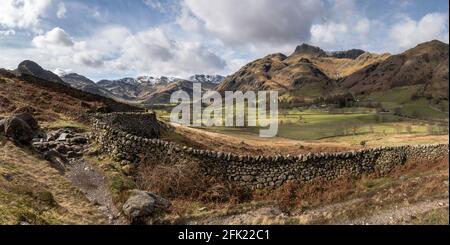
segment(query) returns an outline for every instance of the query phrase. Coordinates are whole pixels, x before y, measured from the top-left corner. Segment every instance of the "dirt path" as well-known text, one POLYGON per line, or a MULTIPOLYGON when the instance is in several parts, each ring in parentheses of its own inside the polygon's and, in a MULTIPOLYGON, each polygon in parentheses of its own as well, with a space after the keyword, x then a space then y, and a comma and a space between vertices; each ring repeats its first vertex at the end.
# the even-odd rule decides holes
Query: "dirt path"
POLYGON ((247 224, 315 224, 329 223, 325 220, 334 220, 331 224, 336 224, 376 225, 403 224, 410 224, 414 218, 433 210, 449 207, 449 199, 444 199, 428 200, 408 205, 400 206, 398 204, 392 207, 385 207, 374 213, 370 216, 364 217, 359 217, 353 220, 335 220, 333 219, 336 214, 338 216, 347 208, 359 202, 365 201, 362 199, 355 199, 349 201, 328 205, 304 211, 300 211, 289 214, 284 213, 275 205, 266 205, 259 208, 247 210, 241 210, 241 213, 229 215, 218 215, 206 216, 200 219, 192 220, 187 224, 207 224, 211 225, 220 224, 234 225, 247 224))
MULTIPOLYGON (((49 162, 42 159, 27 149, 20 148, 9 142, 3 141, 3 143, 0 138, 0 170, 4 170, 12 176, 12 181, 7 184, 18 187, 25 186, 30 193, 41 190, 45 190, 51 193, 57 202, 60 208, 53 213, 55 213, 52 219, 57 218, 57 224, 106 224, 108 222, 104 214, 94 205, 87 199, 85 195, 57 170, 50 166, 49 162), (60 214, 58 210, 64 210, 60 214), (10 166, 10 168, 5 167, 10 166)), ((17 202, 5 203, 3 207, 12 210, 19 208, 33 209, 33 206, 21 205, 16 204, 22 200, 18 198, 17 202)), ((22 197, 20 192, 12 193, 22 197)), ((0 207, 1 207, 4 200, 0 200, 0 207)), ((2 187, 0 185, 0 193, 2 187)))
POLYGON ((111 198, 106 181, 106 177, 84 158, 79 158, 70 160, 70 165, 66 168, 66 172, 65 174, 70 181, 84 193, 87 199, 95 205, 97 205, 100 211, 107 217, 110 224, 127 224, 127 222, 120 214, 119 210, 115 206, 111 198))
POLYGON ((392 208, 386 210, 382 210, 373 215, 369 217, 363 217, 358 219, 351 222, 353 224, 370 224, 374 225, 385 224, 397 224, 409 221, 415 217, 419 215, 435 209, 449 207, 449 199, 428 200, 424 201, 410 205, 402 206, 404 207, 395 206, 392 208))

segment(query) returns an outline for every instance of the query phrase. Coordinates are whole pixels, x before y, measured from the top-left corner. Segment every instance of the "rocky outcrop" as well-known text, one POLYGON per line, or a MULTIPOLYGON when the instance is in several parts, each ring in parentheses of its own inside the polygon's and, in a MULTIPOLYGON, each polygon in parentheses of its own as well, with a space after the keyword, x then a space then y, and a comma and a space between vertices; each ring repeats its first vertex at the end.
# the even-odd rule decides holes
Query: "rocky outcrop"
POLYGON ((12 140, 17 143, 26 145, 30 144, 37 131, 39 127, 35 119, 30 114, 26 113, 20 113, 3 119, 0 123, 0 128, 6 137, 12 140))
POLYGON ((30 113, 20 113, 13 115, 18 118, 19 118, 27 123, 32 130, 38 130, 39 128, 39 127, 38 123, 30 113))
POLYGON ((360 56, 366 52, 364 50, 356 49, 350 49, 352 50, 342 51, 337 51, 329 53, 328 55, 331 57, 342 59, 356 59, 360 56))
POLYGON ((365 51, 363 50, 358 49, 354 49, 343 51, 339 51, 327 52, 318 47, 303 43, 302 45, 297 46, 294 52, 294 54, 299 55, 299 54, 304 55, 315 57, 326 57, 342 59, 355 59, 359 57, 361 55, 365 53, 365 51))
POLYGON ((88 141, 84 133, 77 133, 72 130, 68 129, 60 129, 44 133, 38 137, 34 138, 32 145, 35 149, 43 155, 44 159, 48 160, 52 165, 54 167, 60 171, 65 171, 65 165, 72 159, 80 158, 83 154, 87 146, 88 141))
POLYGON ((49 81, 56 83, 64 84, 63 80, 58 76, 52 72, 44 69, 36 63, 27 59, 19 64, 17 69, 16 71, 19 75, 23 75, 24 74, 29 75, 49 81))
POLYGON ((169 201, 159 196, 152 193, 140 190, 132 190, 128 199, 124 204, 122 208, 123 213, 134 223, 139 222, 144 219, 151 216, 154 213, 155 209, 167 209, 171 205, 169 201))
POLYGON ((304 43, 298 46, 297 46, 294 52, 296 54, 301 54, 315 56, 319 57, 323 57, 327 56, 326 52, 320 48, 304 43))
MULTIPOLYGON (((151 154, 162 159, 169 157, 175 162, 188 159, 199 163, 204 174, 210 176, 230 181, 251 188, 273 188, 289 181, 307 182, 318 178, 330 180, 343 176, 358 176, 368 173, 376 173, 383 176, 396 166, 404 164, 408 160, 434 160, 448 157, 448 144, 388 147, 384 147, 347 152, 333 153, 311 153, 296 156, 286 155, 267 156, 239 155, 231 153, 197 149, 158 139, 137 136, 107 124, 94 117, 92 138, 98 142, 102 151, 109 154, 117 161, 125 161, 131 163, 139 163, 142 155, 151 154)), ((135 116, 128 114, 131 120, 135 116)))

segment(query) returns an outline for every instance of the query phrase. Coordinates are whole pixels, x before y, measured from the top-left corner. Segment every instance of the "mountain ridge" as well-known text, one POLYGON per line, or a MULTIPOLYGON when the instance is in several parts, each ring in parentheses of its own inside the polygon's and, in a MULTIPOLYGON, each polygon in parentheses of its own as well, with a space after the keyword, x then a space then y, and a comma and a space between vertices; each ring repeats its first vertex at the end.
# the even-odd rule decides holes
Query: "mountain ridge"
POLYGON ((309 55, 313 56, 322 57, 343 58, 354 59, 367 52, 366 51, 359 49, 353 49, 342 51, 325 51, 319 47, 307 44, 308 43, 304 43, 302 44, 297 46, 293 54, 302 55, 309 55))
POLYGON ((448 99, 448 81, 449 45, 436 40, 428 41, 397 55, 393 55, 383 61, 372 64, 354 73, 343 79, 339 84, 356 94, 366 93, 374 91, 381 91, 401 86, 416 85, 424 85, 424 89, 419 92, 423 95, 439 99, 448 99))
POLYGON ((30 75, 49 81, 57 83, 64 84, 64 82, 59 76, 48 70, 43 69, 40 65, 33 61, 29 60, 24 60, 19 64, 17 68, 14 72, 19 75, 25 74, 30 75))

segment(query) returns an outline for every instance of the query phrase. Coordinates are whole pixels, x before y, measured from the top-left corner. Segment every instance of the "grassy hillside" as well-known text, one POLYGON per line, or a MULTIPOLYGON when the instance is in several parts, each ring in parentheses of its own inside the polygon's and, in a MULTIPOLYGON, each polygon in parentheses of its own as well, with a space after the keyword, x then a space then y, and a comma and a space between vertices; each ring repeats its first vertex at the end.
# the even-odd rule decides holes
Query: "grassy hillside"
POLYGON ((27 149, 22 149, 15 146, 0 136, 0 224, 17 224, 24 222, 31 224, 101 224, 107 221, 97 208, 87 200, 83 193, 76 188, 63 176, 46 161, 42 159, 27 149))
POLYGON ((130 111, 137 110, 140 108, 117 102, 113 100, 96 95, 87 93, 81 91, 62 84, 58 84, 35 78, 31 76, 17 78, 0 74, 0 115, 6 115, 17 111, 22 112, 26 111, 31 113, 40 121, 73 120, 82 120, 85 113, 90 111, 94 111, 100 108, 113 111, 130 111))
POLYGON ((368 95, 360 96, 359 100, 363 101, 378 102, 381 104, 382 108, 403 116, 422 119, 448 119, 448 100, 438 100, 440 101, 428 100, 428 98, 416 96, 423 89, 424 85, 414 85, 412 86, 405 86, 393 88, 386 91, 381 91, 373 92, 368 95))

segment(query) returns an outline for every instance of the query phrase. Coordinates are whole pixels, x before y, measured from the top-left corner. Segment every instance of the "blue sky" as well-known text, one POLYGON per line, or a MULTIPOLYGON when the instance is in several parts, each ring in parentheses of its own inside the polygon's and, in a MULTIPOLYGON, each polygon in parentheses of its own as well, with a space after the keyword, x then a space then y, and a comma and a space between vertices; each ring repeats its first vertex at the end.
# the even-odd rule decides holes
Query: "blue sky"
POLYGON ((92 0, 0 0, 0 67, 15 68, 19 62, 25 59, 33 60, 50 70, 60 72, 77 72, 95 80, 140 75, 161 75, 185 77, 196 73, 228 75, 246 63, 271 53, 281 52, 289 55, 298 44, 305 42, 330 50, 359 48, 378 53, 384 52, 399 53, 422 42, 437 39, 448 43, 448 0, 300 0, 92 0))

